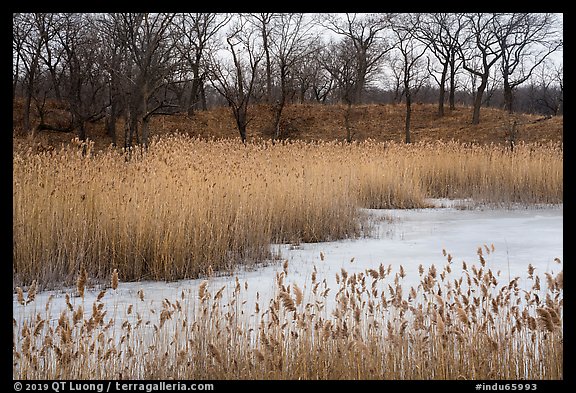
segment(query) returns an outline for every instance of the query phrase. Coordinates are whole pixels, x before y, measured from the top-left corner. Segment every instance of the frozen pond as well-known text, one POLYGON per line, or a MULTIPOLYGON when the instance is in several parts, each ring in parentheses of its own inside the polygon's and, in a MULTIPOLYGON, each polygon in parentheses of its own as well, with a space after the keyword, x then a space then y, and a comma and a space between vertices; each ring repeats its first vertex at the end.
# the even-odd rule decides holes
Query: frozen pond
MULTIPOLYGON (((556 257, 563 261, 563 206, 512 209, 484 208, 464 210, 449 205, 449 207, 411 210, 375 210, 370 212, 376 217, 376 231, 373 237, 321 243, 293 245, 272 245, 272 252, 279 254, 280 259, 255 269, 240 269, 232 276, 211 277, 208 289, 213 293, 223 286, 229 285, 223 294, 231 293, 237 278, 244 288, 246 284, 248 288, 244 296, 247 302, 255 301, 258 292, 260 305, 266 305, 274 290, 276 274, 282 270, 283 261, 288 260, 288 274, 284 281, 285 285, 296 283, 304 292, 305 299, 309 296, 312 271, 316 268, 318 281, 326 280, 332 296, 337 290, 335 275, 344 269, 350 274, 378 268, 381 264, 392 267, 391 281, 401 264, 407 274, 402 283, 403 287, 417 286, 419 282, 418 267, 421 263, 426 270, 432 263, 441 271, 447 260, 443 250, 452 256, 452 277, 459 278, 462 262, 480 267, 477 251, 478 247, 494 245, 495 252, 485 253, 486 269, 490 268, 495 275, 500 271, 499 281, 505 283, 517 276, 521 277, 520 286, 532 284, 526 280, 528 263, 536 268, 535 273, 544 281, 544 272, 557 274, 563 266, 554 261, 556 257)), ((183 291, 196 295, 198 287, 203 279, 172 282, 153 282, 121 283, 116 291, 109 290, 103 301, 113 303, 106 308, 113 308, 116 312, 124 314, 123 309, 131 304, 145 312, 152 308, 161 309, 163 299, 178 299, 183 291), (146 301, 139 306, 137 291, 144 290, 146 301)), ((53 291, 38 294, 34 302, 25 307, 18 304, 14 294, 13 305, 14 317, 17 321, 32 313, 43 312, 49 296, 54 294, 50 308, 50 315, 56 319, 65 305, 63 291, 53 291)), ((87 290, 85 301, 89 306, 99 293, 100 287, 87 290)), ((81 299, 72 297, 72 304, 77 304, 81 299)), ((65 291, 71 294, 76 292, 75 287, 65 291)))
POLYGON ((428 266, 434 264, 439 268, 447 262, 442 253, 443 249, 453 257, 453 269, 458 270, 462 265, 462 261, 480 266, 476 248, 485 245, 494 245, 495 251, 489 255, 483 250, 487 265, 495 273, 500 269, 502 278, 525 277, 529 262, 536 268, 536 273, 552 272, 557 273, 562 267, 554 262, 555 257, 563 259, 563 207, 557 208, 508 210, 504 209, 460 210, 453 208, 406 210, 379 210, 372 213, 387 218, 378 228, 378 237, 317 244, 305 244, 295 250, 290 250, 284 245, 281 252, 291 261, 291 265, 310 271, 309 265, 305 261, 315 261, 319 271, 333 274, 343 267, 350 272, 361 271, 367 268, 377 268, 380 263, 391 264, 395 271, 401 264, 407 272, 405 283, 410 285, 418 283, 418 265, 428 266), (326 263, 320 263, 319 252, 325 254, 326 263))

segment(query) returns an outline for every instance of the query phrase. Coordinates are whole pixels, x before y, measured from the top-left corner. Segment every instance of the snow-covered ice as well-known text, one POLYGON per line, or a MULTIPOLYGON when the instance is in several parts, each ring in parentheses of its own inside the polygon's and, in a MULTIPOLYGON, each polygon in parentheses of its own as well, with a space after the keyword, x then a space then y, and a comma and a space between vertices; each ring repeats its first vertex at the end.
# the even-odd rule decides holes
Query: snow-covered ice
MULTIPOLYGON (((335 275, 344 268, 349 274, 391 265, 393 274, 402 265, 406 273, 401 285, 408 289, 419 284, 418 267, 421 263, 426 270, 433 263, 440 271, 447 262, 443 249, 452 256, 452 276, 458 279, 463 261, 480 266, 477 253, 478 247, 494 245, 495 251, 489 254, 484 250, 486 265, 495 275, 500 270, 500 279, 505 283, 517 276, 521 277, 520 286, 532 284, 526 281, 528 263, 536 268, 535 273, 543 279, 544 272, 557 274, 563 267, 553 260, 557 258, 563 261, 563 205, 534 208, 519 207, 514 209, 488 208, 463 209, 449 201, 435 201, 449 207, 407 210, 371 210, 376 220, 376 231, 372 237, 320 243, 304 243, 297 245, 271 245, 272 251, 280 254, 280 258, 257 268, 240 268, 231 275, 211 277, 208 289, 213 293, 227 284, 224 295, 231 293, 237 278, 243 287, 247 284, 248 288, 244 296, 249 303, 255 301, 258 292, 261 305, 266 305, 274 290, 276 274, 282 270, 282 262, 288 259, 288 274, 284 281, 285 285, 296 283, 305 292, 305 300, 310 291, 311 275, 315 266, 318 281, 326 280, 329 288, 336 289, 335 275)), ((151 309, 161 310, 163 299, 177 300, 183 292, 196 295, 202 279, 171 282, 121 282, 117 290, 109 289, 102 301, 111 314, 126 315, 126 309, 131 303, 137 311, 145 313, 151 309), (137 292, 142 289, 145 295, 145 302, 139 302, 137 292)), ((50 310, 51 319, 55 320, 66 306, 64 293, 76 293, 75 288, 38 293, 35 301, 25 306, 20 305, 14 294, 13 303, 14 317, 17 321, 32 318, 39 312, 44 315, 45 305, 51 295, 50 310)), ((88 308, 97 297, 101 288, 89 288, 86 292, 84 301, 88 308)), ((83 300, 73 296, 71 302, 75 306, 83 300)))

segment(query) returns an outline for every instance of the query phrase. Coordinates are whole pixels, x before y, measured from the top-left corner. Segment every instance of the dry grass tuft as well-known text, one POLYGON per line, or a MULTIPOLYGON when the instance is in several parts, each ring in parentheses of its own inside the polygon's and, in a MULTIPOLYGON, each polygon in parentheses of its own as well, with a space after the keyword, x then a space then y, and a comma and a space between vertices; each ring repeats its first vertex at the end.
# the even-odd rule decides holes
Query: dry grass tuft
POLYGON ((114 269, 112 273, 111 282, 111 288, 114 290, 116 290, 118 286, 119 282, 118 271, 118 269, 114 269))
POLYGON ((26 304, 33 302, 35 300, 37 289, 37 281, 33 279, 32 283, 28 289, 26 304))
POLYGON ((24 295, 23 292, 22 288, 18 287, 16 287, 17 297, 17 301, 18 299, 19 304, 24 305, 25 303, 24 295))
POLYGON ((84 298, 85 288, 88 278, 87 272, 85 267, 83 265, 76 281, 76 285, 78 293, 81 298, 84 298))
POLYGON ((290 295, 290 294, 284 291, 281 291, 279 295, 284 307, 289 311, 294 312, 292 311, 296 311, 296 307, 294 301, 290 295))

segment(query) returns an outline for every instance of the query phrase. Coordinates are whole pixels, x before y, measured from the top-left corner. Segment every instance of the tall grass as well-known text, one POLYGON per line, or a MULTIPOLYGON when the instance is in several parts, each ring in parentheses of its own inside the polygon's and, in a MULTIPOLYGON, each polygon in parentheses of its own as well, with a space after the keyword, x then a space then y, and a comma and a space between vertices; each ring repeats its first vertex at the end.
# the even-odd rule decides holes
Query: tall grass
POLYGON ((331 288, 314 272, 303 288, 291 281, 287 261, 277 274, 271 299, 262 299, 245 283, 238 281, 219 287, 205 279, 195 290, 185 289, 175 298, 164 298, 161 308, 151 310, 142 290, 120 303, 114 289, 103 289, 92 303, 66 295, 66 308, 55 311, 52 296, 45 305, 25 302, 23 292, 20 304, 13 305, 16 312, 34 306, 33 313, 15 312, 19 317, 13 321, 13 379, 477 379, 563 379, 563 271, 555 275, 547 273, 544 283, 528 265, 528 276, 505 281, 490 268, 488 255, 495 250, 485 245, 478 249, 479 264, 454 263, 449 253, 444 266, 419 267, 420 281, 416 288, 404 285, 405 272, 401 265, 396 271, 383 265, 352 274, 343 269, 336 275, 337 288, 331 288))
POLYGON ((562 203, 562 145, 518 145, 513 152, 498 146, 479 146, 454 143, 399 144, 370 142, 347 144, 333 142, 272 144, 262 141, 243 145, 235 140, 204 140, 175 135, 155 140, 146 151, 119 152, 112 149, 93 154, 90 144, 83 147, 71 145, 36 155, 30 150, 15 150, 13 157, 13 257, 14 285, 25 286, 36 280, 42 287, 74 282, 77 272, 84 267, 92 279, 103 279, 117 268, 122 280, 194 278, 204 274, 209 270, 229 270, 238 264, 269 258, 269 243, 274 242, 314 242, 358 236, 367 230, 367 224, 362 220, 358 207, 383 208, 410 208, 427 206, 426 197, 470 197, 478 201, 502 203, 562 203))
POLYGON ((527 204, 538 203, 561 203, 563 199, 563 150, 561 144, 551 143, 542 145, 522 143, 516 146, 513 151, 499 145, 466 145, 438 142, 428 146, 426 159, 419 161, 421 178, 427 194, 435 197, 470 198, 486 203, 505 205, 517 203, 527 204))

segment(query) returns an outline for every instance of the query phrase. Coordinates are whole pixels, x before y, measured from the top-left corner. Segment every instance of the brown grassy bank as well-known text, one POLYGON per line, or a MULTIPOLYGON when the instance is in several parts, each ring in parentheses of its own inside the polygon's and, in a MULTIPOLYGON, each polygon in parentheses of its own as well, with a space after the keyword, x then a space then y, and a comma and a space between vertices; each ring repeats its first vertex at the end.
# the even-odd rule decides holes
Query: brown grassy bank
MULTIPOLYGON (((480 125, 470 125, 472 107, 457 106, 455 110, 447 111, 445 117, 437 117, 437 106, 429 104, 414 104, 412 116, 412 142, 452 141, 481 144, 506 144, 511 125, 516 120, 517 142, 532 143, 563 142, 563 116, 546 118, 539 115, 523 114, 509 114, 497 108, 483 108, 480 125)), ((346 138, 345 117, 346 105, 293 104, 286 106, 281 124, 282 136, 291 140, 312 141, 342 141, 346 138)), ((151 135, 158 136, 177 133, 204 138, 225 138, 240 139, 229 107, 217 107, 206 111, 200 111, 191 117, 181 114, 153 116, 150 128, 151 135)), ((387 105, 365 104, 353 107, 350 119, 352 138, 356 141, 374 140, 404 142, 404 105, 387 105)), ((250 120, 247 131, 249 139, 270 139, 273 120, 273 113, 270 107, 263 105, 252 105, 249 109, 250 120)), ((75 134, 50 131, 40 131, 31 140, 17 136, 14 140, 14 144, 30 144, 40 149, 50 147, 59 148, 62 143, 69 144, 75 134)), ((105 149, 113 140, 106 134, 104 119, 94 123, 87 123, 87 137, 95 142, 95 150, 105 149)), ((65 127, 69 122, 69 116, 60 103, 48 102, 44 122, 59 127, 65 127)), ((19 135, 22 126, 23 102, 16 99, 13 110, 14 135, 19 135)), ((123 146, 123 124, 120 120, 117 125, 118 146, 123 146)), ((33 116, 32 125, 40 121, 33 116)))

